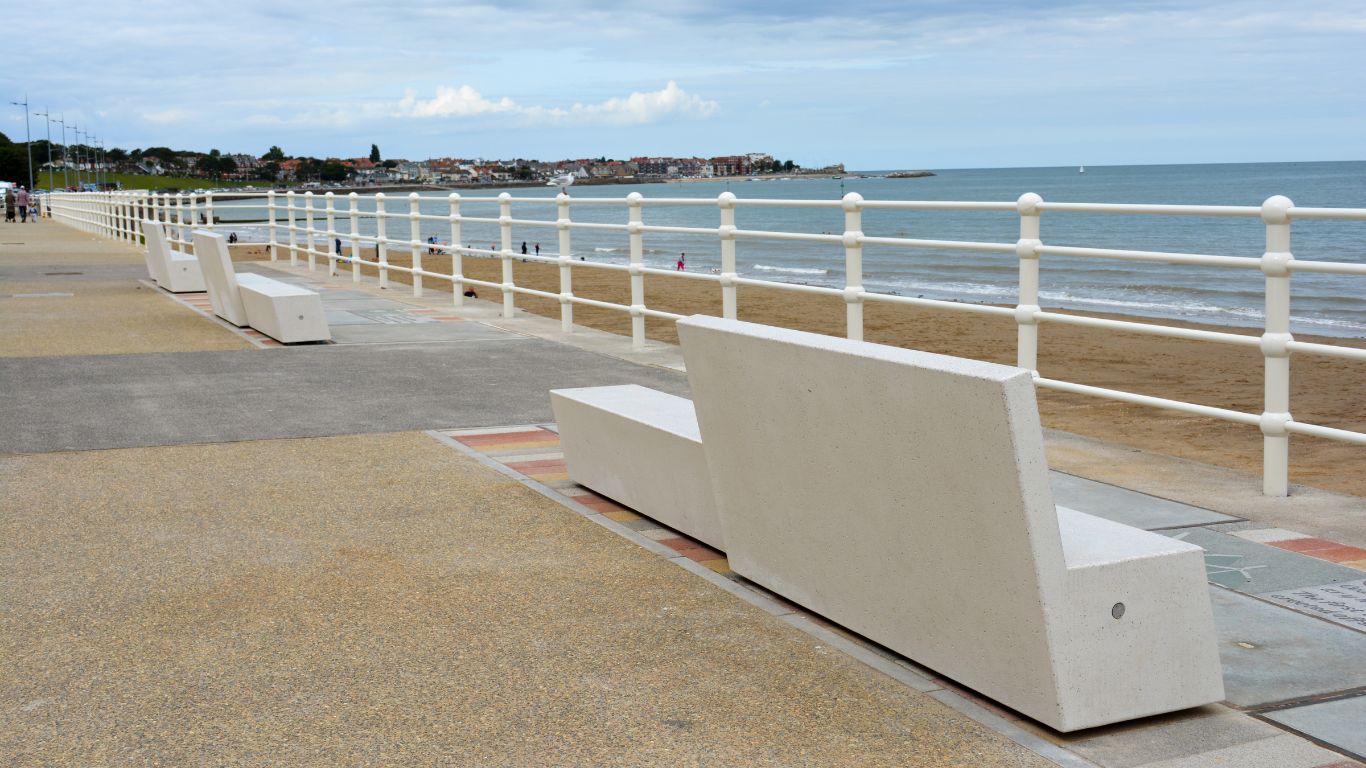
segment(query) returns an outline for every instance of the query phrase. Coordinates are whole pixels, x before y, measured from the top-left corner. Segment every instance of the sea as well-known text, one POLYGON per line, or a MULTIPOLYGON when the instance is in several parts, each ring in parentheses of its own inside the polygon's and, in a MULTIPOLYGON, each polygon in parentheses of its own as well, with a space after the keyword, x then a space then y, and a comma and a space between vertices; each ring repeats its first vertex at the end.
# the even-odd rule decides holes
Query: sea
MULTIPOLYGON (((886 170, 852 171, 844 175, 779 179, 570 187, 572 199, 621 198, 633 191, 648 197, 713 199, 728 190, 740 198, 836 200, 853 191, 870 200, 1011 201, 1030 191, 1049 201, 1257 206, 1273 195, 1286 195, 1298 206, 1366 208, 1366 161, 1187 165, 1069 167, 935 170, 930 178, 886 178, 886 170)), ((1041 260, 1040 304, 1044 307, 1110 313, 1252 328, 1262 325, 1264 277, 1258 270, 1047 256, 1041 260)), ((1241 218, 1044 213, 1040 238, 1047 244, 1255 257, 1265 250, 1265 230, 1259 218, 1241 218)), ((868 246, 864 250, 864 285, 868 290, 937 299, 1007 305, 1016 303, 1018 264, 1013 254, 868 246)), ((1366 277, 1300 273, 1292 277, 1292 329, 1293 333, 1366 338, 1366 277)), ((1019 219, 1014 213, 868 210, 863 215, 863 232, 877 236, 1012 243, 1019 237, 1019 219)), ((837 287, 844 286, 844 252, 839 245, 743 239, 737 242, 737 269, 745 277, 837 287)), ((1366 263, 1366 222, 1300 221, 1292 225, 1292 251, 1297 259, 1366 263)), ((720 243, 715 236, 646 233, 644 243, 645 265, 671 270, 683 254, 689 270, 720 271, 720 243)), ((844 230, 841 209, 739 207, 736 220, 739 228, 837 234, 844 230)), ((629 254, 626 232, 573 230, 573 258, 626 264, 629 254)), ((713 228, 720 223, 716 206, 644 206, 645 224, 713 228)), ((248 202, 236 208, 215 207, 225 226, 247 241, 265 241, 264 209, 248 202)), ((558 239, 554 228, 514 226, 513 243, 553 255, 558 239)), ((586 222, 626 223, 626 206, 573 205, 571 219, 586 222)), ((497 224, 465 223, 461 234, 467 245, 486 248, 500 239, 497 224)), ((554 187, 461 191, 462 197, 487 197, 506 191, 517 197, 554 198, 554 187)), ((554 220, 554 205, 516 203, 513 218, 554 220)), ((445 216, 449 211, 446 192, 421 192, 421 212, 445 216)), ((420 238, 450 239, 447 223, 423 220, 420 238)), ((497 217, 497 204, 464 202, 463 215, 497 217)), ((390 219, 389 237, 408 237, 409 222, 390 219)), ((389 195, 388 211, 408 211, 407 194, 389 195)), ((362 218, 361 233, 374 234, 373 220, 362 218)), ((373 210, 372 197, 361 197, 361 210, 373 210)), ((338 216, 338 231, 348 231, 345 216, 338 216)))

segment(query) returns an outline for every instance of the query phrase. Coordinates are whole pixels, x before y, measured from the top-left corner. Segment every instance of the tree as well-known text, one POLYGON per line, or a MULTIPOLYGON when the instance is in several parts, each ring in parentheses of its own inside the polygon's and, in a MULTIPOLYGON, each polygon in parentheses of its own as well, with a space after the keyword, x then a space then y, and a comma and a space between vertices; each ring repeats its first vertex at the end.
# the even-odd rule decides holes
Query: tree
POLYGON ((374 163, 379 163, 381 160, 380 150, 376 144, 372 144, 369 156, 369 160, 374 163))
POLYGON ((260 180, 271 181, 277 180, 281 169, 279 163, 275 161, 268 161, 256 169, 256 178, 260 180))
POLYGON ((792 160, 788 160, 783 163, 784 170, 787 172, 792 172, 797 166, 792 160))
POLYGON ((348 169, 339 162, 334 160, 328 160, 322 164, 319 170, 319 176, 321 181, 327 181, 332 182, 346 180, 348 173, 348 169))
POLYGON ((384 167, 390 169, 396 168, 398 164, 398 161, 391 159, 385 160, 380 164, 384 167))

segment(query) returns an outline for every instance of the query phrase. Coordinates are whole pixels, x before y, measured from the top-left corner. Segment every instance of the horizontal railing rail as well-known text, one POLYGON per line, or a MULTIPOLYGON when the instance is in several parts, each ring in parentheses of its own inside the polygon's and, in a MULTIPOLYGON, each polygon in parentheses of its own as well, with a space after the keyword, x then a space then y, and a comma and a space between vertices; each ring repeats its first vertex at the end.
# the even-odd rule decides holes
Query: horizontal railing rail
POLYGON ((633 347, 645 348, 647 318, 675 320, 683 315, 648 307, 645 298, 645 276, 668 277, 713 283, 720 288, 723 317, 737 317, 737 287, 748 286, 838 298, 846 304, 846 336, 863 339, 865 303, 879 303, 932 308, 1015 320, 1017 365, 1031 371, 1040 388, 1153 407, 1257 427, 1263 435, 1263 493, 1285 497, 1289 487, 1288 439, 1291 433, 1366 446, 1366 433, 1294 420, 1290 406, 1290 356, 1297 353, 1366 363, 1366 349, 1347 345, 1297 341, 1290 332, 1291 278, 1295 272, 1366 277, 1366 264, 1295 259, 1289 246, 1292 221, 1366 221, 1366 209, 1300 208, 1284 197, 1271 197, 1260 206, 1227 206, 1051 202, 1029 192, 1014 202, 865 200, 854 192, 838 200, 741 199, 726 191, 716 198, 648 198, 634 192, 622 198, 594 198, 448 195, 443 213, 429 212, 443 201, 413 193, 404 197, 265 192, 215 192, 199 194, 159 194, 135 192, 58 193, 45 196, 49 215, 83 230, 138 243, 143 219, 162 222, 174 246, 189 248, 193 229, 220 227, 219 215, 233 210, 263 212, 270 257, 317 269, 323 259, 332 275, 349 266, 353 281, 360 281, 362 266, 375 268, 382 287, 388 287, 391 271, 411 276, 413 295, 422 296, 426 278, 450 283, 455 306, 462 306, 467 285, 500 292, 503 317, 513 318, 518 295, 559 301, 562 331, 574 331, 573 308, 583 306, 629 314, 633 347), (1038 371, 1038 326, 1054 324, 1259 349, 1263 360, 1263 410, 1252 413, 1044 377, 1038 371), (1262 274, 1265 309, 1262 333, 1255 335, 1046 310, 1040 306, 1040 261, 1048 257, 1255 271, 1262 274), (1262 257, 1045 244, 1039 223, 1044 215, 1189 216, 1258 219, 1266 234, 1262 257), (1019 267, 1016 305, 998 306, 866 290, 863 284, 863 247, 926 249, 1010 255, 1019 267), (748 240, 821 244, 843 248, 843 288, 740 276, 736 261, 736 242, 748 240), (865 235, 861 216, 871 210, 1014 214, 1018 218, 1019 238, 1002 242, 865 235), (712 238, 719 244, 720 268, 713 273, 661 269, 644 265, 644 238, 655 234, 712 238), (824 233, 745 229, 736 226, 737 208, 815 208, 843 212, 843 230, 824 233), (629 305, 576 296, 572 288, 575 268, 626 273, 630 284, 629 305), (573 257, 573 231, 625 234, 630 258, 625 265, 573 257), (715 227, 645 223, 644 208, 714 208, 719 213, 715 227), (515 283, 515 260, 559 267, 559 292, 535 289, 515 283), (556 230, 558 247, 543 254, 517 253, 513 246, 513 227, 556 230), (499 282, 464 275, 463 257, 498 259, 502 267, 499 282), (486 249, 463 241, 463 224, 497 226, 500 240, 486 249), (624 222, 574 221, 572 209, 625 208, 624 222), (452 261, 450 274, 424 268, 422 256, 431 253, 448 254, 452 261), (423 224, 442 226, 449 243, 423 239, 423 224), (526 212, 551 208, 555 218, 513 217, 513 205, 526 212), (497 215, 467 215, 464 205, 497 206, 497 215), (410 267, 389 262, 394 251, 409 255, 410 267))

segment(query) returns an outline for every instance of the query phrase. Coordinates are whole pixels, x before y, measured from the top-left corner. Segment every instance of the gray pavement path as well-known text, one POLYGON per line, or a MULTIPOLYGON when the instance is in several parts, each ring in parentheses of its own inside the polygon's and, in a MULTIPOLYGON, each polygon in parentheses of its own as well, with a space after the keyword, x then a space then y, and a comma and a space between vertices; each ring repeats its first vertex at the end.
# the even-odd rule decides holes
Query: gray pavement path
POLYGON ((549 388, 635 383, 686 395, 685 377, 673 371, 646 367, 545 341, 465 323, 458 326, 485 330, 484 337, 456 343, 343 345, 221 352, 0 359, 0 424, 0 453, 20 453, 381 432, 550 421, 549 388))

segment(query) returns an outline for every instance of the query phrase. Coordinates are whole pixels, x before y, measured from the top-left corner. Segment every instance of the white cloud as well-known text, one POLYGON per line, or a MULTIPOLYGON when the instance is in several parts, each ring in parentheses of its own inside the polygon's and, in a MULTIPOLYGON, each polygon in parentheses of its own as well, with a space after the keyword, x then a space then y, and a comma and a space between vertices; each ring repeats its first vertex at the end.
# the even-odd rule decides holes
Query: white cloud
POLYGON ((434 98, 425 100, 418 99, 413 91, 408 91, 397 107, 397 116, 425 118, 436 117, 467 117, 498 114, 519 116, 533 120, 580 123, 641 124, 656 122, 670 117, 707 118, 719 112, 718 103, 687 92, 670 80, 663 89, 650 92, 634 92, 625 97, 614 97, 598 103, 576 103, 567 108, 519 104, 506 97, 496 100, 487 99, 469 85, 438 87, 434 98))

